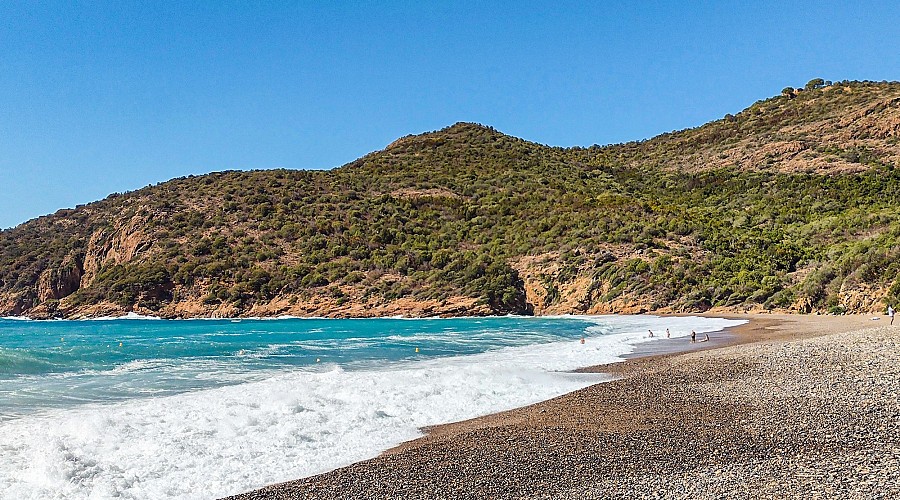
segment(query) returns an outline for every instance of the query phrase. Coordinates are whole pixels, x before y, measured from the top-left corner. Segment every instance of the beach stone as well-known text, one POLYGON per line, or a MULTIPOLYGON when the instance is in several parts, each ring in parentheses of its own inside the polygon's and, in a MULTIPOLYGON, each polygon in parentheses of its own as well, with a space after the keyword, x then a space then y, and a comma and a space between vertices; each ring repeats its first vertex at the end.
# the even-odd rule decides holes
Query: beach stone
POLYGON ((900 498, 900 406, 896 389, 900 384, 900 327, 882 327, 828 334, 767 333, 767 340, 663 357, 633 359, 617 365, 597 368, 615 375, 615 379, 535 405, 438 428, 429 435, 372 459, 327 473, 230 497, 236 499, 351 498, 531 498, 543 499, 668 498, 900 498))

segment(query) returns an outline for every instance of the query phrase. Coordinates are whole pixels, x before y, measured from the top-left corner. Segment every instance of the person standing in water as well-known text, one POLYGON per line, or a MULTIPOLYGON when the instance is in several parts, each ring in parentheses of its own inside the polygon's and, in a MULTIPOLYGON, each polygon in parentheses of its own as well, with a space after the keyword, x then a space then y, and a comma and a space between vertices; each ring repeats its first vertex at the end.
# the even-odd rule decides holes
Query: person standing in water
POLYGON ((653 339, 654 335, 652 331, 653 330, 648 330, 649 334, 648 337, 653 339))
POLYGON ((666 338, 670 338, 670 331, 668 327, 666 330, 666 338))
POLYGON ((696 341, 696 334, 694 330, 692 330, 691 333, 691 343, 695 343, 696 341))

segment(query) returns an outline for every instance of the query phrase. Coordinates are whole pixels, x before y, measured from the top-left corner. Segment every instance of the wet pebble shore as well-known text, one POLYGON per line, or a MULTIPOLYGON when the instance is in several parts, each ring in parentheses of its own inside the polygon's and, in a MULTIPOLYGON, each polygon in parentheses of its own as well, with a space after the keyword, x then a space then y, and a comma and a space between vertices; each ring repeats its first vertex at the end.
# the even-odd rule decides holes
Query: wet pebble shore
POLYGON ((604 368, 621 378, 524 408, 439 427, 424 438, 407 443, 379 457, 321 475, 276 485, 233 497, 239 499, 372 498, 900 498, 900 326, 823 335, 799 340, 769 340, 671 356, 637 359, 604 368))

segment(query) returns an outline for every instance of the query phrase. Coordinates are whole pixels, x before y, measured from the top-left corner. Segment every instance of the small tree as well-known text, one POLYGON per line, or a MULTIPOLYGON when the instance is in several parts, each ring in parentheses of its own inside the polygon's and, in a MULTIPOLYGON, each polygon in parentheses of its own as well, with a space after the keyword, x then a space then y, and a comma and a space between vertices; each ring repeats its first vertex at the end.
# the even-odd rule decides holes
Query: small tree
POLYGON ((784 88, 781 92, 782 95, 791 98, 795 97, 794 96, 795 89, 789 86, 784 88))
POLYGON ((818 89, 825 86, 825 81, 821 78, 816 78, 811 80, 806 84, 805 89, 808 90, 818 89))

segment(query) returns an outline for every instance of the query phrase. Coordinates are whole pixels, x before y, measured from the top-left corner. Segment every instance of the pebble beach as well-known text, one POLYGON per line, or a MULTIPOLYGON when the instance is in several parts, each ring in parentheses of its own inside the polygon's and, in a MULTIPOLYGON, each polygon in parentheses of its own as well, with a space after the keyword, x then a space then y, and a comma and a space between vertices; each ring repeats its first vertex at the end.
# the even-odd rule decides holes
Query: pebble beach
POLYGON ((428 429, 427 435, 366 461, 320 475, 270 486, 229 498, 240 499, 365 498, 900 498, 900 326, 863 317, 744 315, 751 323, 735 329, 728 344, 687 352, 647 355, 615 364, 584 369, 611 373, 616 379, 523 408, 428 429))

